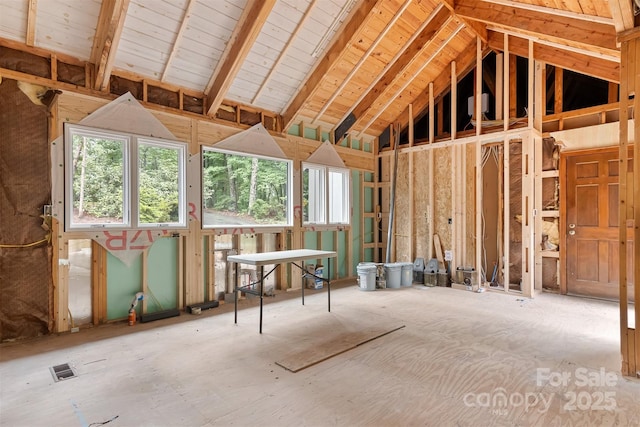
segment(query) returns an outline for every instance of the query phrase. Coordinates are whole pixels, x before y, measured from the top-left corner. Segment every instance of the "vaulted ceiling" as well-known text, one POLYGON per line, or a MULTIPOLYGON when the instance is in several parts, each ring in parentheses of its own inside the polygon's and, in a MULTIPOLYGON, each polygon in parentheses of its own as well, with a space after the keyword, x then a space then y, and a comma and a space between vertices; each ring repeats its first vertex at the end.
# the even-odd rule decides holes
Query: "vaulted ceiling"
POLYGON ((477 38, 481 39, 483 50, 503 51, 506 40, 509 52, 528 58, 531 46, 536 60, 613 82, 619 82, 620 52, 616 36, 635 27, 632 0, 446 0, 129 0, 0 0, 0 45, 33 52, 68 56, 89 64, 93 70, 90 86, 95 90, 106 90, 113 74, 138 77, 203 95, 206 114, 213 115, 224 102, 238 103, 281 115, 284 127, 300 121, 329 129, 344 128, 355 134, 377 136, 392 122, 406 122, 408 104, 417 112, 428 104, 428 86, 432 82, 436 96, 450 86, 451 61, 455 61, 458 74, 475 66, 477 38))

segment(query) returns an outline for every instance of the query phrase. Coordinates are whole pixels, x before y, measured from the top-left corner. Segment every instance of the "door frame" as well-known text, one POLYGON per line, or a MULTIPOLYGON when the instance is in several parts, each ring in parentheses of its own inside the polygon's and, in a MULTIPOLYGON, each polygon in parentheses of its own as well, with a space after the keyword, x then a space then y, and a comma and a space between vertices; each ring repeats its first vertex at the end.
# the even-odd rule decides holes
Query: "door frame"
MULTIPOLYGON (((619 156, 619 145, 613 145, 612 146, 584 149, 569 150, 560 152, 559 175, 559 189, 561 196, 559 211, 560 216, 559 221, 560 245, 559 251, 560 271, 560 292, 563 296, 568 294, 567 283, 567 260, 566 256, 567 244, 567 172, 567 160, 569 157, 595 154, 609 152, 614 152, 619 156)), ((629 144, 629 155, 633 156, 633 144, 629 144)))

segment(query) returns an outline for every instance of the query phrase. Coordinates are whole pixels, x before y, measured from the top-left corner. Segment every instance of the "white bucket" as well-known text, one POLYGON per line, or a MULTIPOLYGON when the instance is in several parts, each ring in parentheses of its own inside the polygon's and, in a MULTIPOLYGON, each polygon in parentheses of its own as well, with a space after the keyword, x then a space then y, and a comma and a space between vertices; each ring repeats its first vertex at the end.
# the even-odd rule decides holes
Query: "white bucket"
POLYGON ((401 276, 402 268, 399 263, 387 263, 389 264, 384 264, 386 280, 386 288, 401 288, 401 276))
POLYGON ((315 274, 318 278, 315 279, 315 289, 322 289, 323 287, 323 280, 321 279, 323 276, 323 267, 322 265, 318 265, 315 270, 315 274))
POLYGON ((398 264, 402 265, 401 266, 401 286, 405 287, 412 286, 413 282, 413 263, 407 262, 403 262, 398 264))
POLYGON ((374 291, 376 287, 376 274, 377 268, 375 264, 369 263, 361 263, 357 265, 357 270, 359 281, 359 289, 363 291, 374 291))

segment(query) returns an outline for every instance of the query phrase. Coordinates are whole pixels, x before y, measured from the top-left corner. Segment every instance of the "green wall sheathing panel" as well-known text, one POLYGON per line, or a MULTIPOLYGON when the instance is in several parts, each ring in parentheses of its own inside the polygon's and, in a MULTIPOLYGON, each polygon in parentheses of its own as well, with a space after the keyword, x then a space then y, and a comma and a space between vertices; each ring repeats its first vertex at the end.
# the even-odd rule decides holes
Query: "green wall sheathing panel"
POLYGON ((177 239, 173 238, 158 239, 150 248, 147 260, 148 264, 147 277, 148 277, 147 288, 147 294, 145 298, 147 302, 147 313, 177 308, 178 268, 178 248, 177 239))
POLYGON ((374 180, 374 174, 370 172, 364 172, 364 176, 363 174, 364 180, 366 182, 373 182, 374 180))
MULTIPOLYGON (((127 317, 130 305, 134 298, 136 293, 142 291, 142 256, 138 257, 128 266, 119 259, 108 252, 107 259, 107 320, 115 320, 127 317)), ((140 313, 140 305, 137 312, 140 313)))
MULTIPOLYGON (((322 250, 333 251, 334 249, 334 231, 325 231, 321 233, 321 247, 318 249, 322 250)), ((331 264, 331 271, 334 276, 335 274, 336 262, 336 258, 330 258, 329 261, 331 264)), ((323 259, 319 261, 325 266, 325 272, 326 268, 327 259, 323 259)), ((339 257, 342 254, 338 254, 339 257)))
POLYGON ((373 207, 374 193, 374 189, 370 187, 365 187, 364 190, 364 205, 363 210, 364 212, 373 213, 374 211, 373 207))
POLYGON ((351 146, 353 149, 360 150, 361 144, 361 142, 359 140, 353 139, 351 141, 351 146))
POLYGON ((310 139, 313 140, 317 140, 317 129, 304 127, 304 138, 310 139))
POLYGON ((330 140, 330 133, 328 132, 323 131, 322 134, 322 138, 321 138, 323 142, 329 140, 330 140))
POLYGON ((360 256, 362 245, 362 231, 361 226, 362 210, 361 202, 360 171, 352 171, 352 175, 351 179, 352 185, 352 210, 353 214, 351 219, 352 241, 351 243, 352 247, 352 261, 351 272, 355 275, 357 265, 360 261, 360 256))
POLYGON ((319 249, 317 245, 318 245, 317 238, 317 233, 313 231, 306 231, 308 232, 304 232, 304 240, 303 244, 305 249, 319 249))
POLYGON ((374 241, 374 219, 372 218, 365 218, 364 223, 364 243, 373 243, 374 241))
POLYGON ((372 248, 365 248, 364 253, 364 260, 362 261, 369 262, 373 262, 374 260, 374 249, 372 248))
POLYGON ((372 144, 367 142, 365 142, 363 147, 363 151, 368 152, 372 152, 372 144))
MULTIPOLYGON (((209 266, 208 263, 209 243, 208 245, 209 240, 203 236, 202 241, 202 246, 203 268, 202 272, 203 276, 204 291, 203 296, 204 294, 204 300, 207 301, 209 300, 208 289, 209 266)), ((213 254, 213 247, 211 250, 213 254)))
MULTIPOLYGON (((346 241, 347 237, 347 233, 344 231, 337 231, 337 254, 338 252, 337 263, 338 273, 337 277, 339 278, 348 277, 347 254, 347 243, 346 241)), ((354 254, 354 258, 358 255, 354 254)))
POLYGON ((300 129, 299 124, 292 124, 288 129, 288 134, 296 136, 299 136, 300 134, 300 129))

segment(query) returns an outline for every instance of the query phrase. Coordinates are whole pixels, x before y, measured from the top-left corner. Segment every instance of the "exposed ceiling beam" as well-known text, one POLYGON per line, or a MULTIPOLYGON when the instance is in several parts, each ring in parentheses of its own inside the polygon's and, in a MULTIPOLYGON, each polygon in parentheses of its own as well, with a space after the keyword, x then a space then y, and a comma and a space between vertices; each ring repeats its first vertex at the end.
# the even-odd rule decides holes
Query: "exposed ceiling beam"
MULTIPOLYGON (((456 76, 458 81, 465 77, 470 70, 476 66, 476 51, 474 48, 477 41, 473 38, 466 49, 462 50, 454 60, 456 64, 457 71, 456 76)), ((433 82, 433 88, 434 98, 438 99, 451 90, 451 67, 448 67, 439 74, 433 82)), ((419 117, 421 113, 429 107, 429 89, 428 85, 424 92, 413 101, 412 106, 413 112, 415 112, 414 117, 419 117)), ((395 122, 400 124, 401 129, 408 125, 409 117, 409 109, 408 106, 398 117, 395 122)))
POLYGON ((362 121, 364 117, 372 107, 375 101, 395 82, 403 78, 407 69, 419 56, 426 49, 430 47, 433 42, 436 35, 445 28, 449 22, 453 19, 448 9, 441 7, 436 13, 429 16, 427 25, 423 28, 417 36, 402 52, 400 56, 388 64, 391 65, 384 72, 375 84, 367 89, 365 95, 350 112, 353 116, 355 120, 350 128, 354 126, 362 121))
POLYGON ((520 9, 474 0, 460 0, 455 7, 455 13, 473 20, 477 20, 486 24, 504 27, 515 32, 524 33, 532 36, 566 45, 570 45, 614 56, 618 51, 616 43, 616 35, 614 26, 559 16, 551 16, 542 12, 532 11, 524 12, 520 9))
POLYGON ((458 19, 464 22, 468 28, 472 30, 475 34, 477 36, 481 39, 483 43, 487 43, 487 33, 486 24, 478 21, 472 20, 464 16, 457 16, 455 12, 455 0, 443 0, 442 3, 449 10, 452 15, 456 15, 458 19))
POLYGON ((620 53, 616 52, 612 55, 594 51, 582 49, 567 45, 543 39, 523 33, 519 33, 515 31, 505 30, 504 28, 498 27, 488 26, 489 30, 507 35, 521 38, 532 41, 536 43, 580 54, 597 58, 603 59, 614 62, 620 62, 620 53))
POLYGON ((608 0, 610 10, 616 30, 619 33, 634 28, 634 14, 631 0, 608 0))
POLYGON ((442 51, 465 26, 465 23, 460 23, 452 33, 443 41, 433 39, 433 44, 438 44, 437 48, 423 63, 423 64, 416 73, 409 77, 399 89, 395 91, 393 95, 389 97, 386 103, 378 109, 378 111, 359 132, 358 137, 361 137, 373 123, 402 93, 411 83, 415 77, 423 72, 430 64, 442 51))
POLYGON ((273 65, 250 103, 254 104, 262 93, 273 76, 276 70, 283 60, 291 47, 293 42, 311 14, 311 12, 316 4, 317 0, 312 0, 300 21, 298 23, 295 29, 284 47, 281 51, 273 65))
MULTIPOLYGON (((565 69, 615 83, 619 83, 620 75, 620 63, 604 59, 592 57, 554 47, 539 44, 534 41, 534 59, 565 69)), ((528 40, 518 37, 511 36, 509 39, 509 53, 524 57, 528 57, 528 40)), ((502 52, 504 45, 504 35, 496 32, 489 32, 489 47, 502 52)))
POLYGON ((26 34, 25 38, 27 46, 33 47, 35 42, 36 23, 37 9, 37 0, 28 0, 28 6, 27 25, 26 34))
POLYGON ((321 117, 350 81, 364 63, 370 56, 382 40, 406 10, 413 0, 405 0, 405 2, 399 10, 395 12, 394 16, 378 34, 375 40, 354 66, 347 76, 343 80, 337 89, 336 88, 331 97, 325 102, 323 106, 313 119, 312 124, 316 122, 321 117))
POLYGON ((531 4, 510 0, 483 0, 483 1, 494 4, 526 10, 540 12, 545 14, 574 19, 583 20, 589 22, 593 22, 608 25, 613 25, 614 21, 612 18, 589 15, 574 12, 565 10, 531 4))
POLYGON ((94 88, 97 90, 105 90, 108 86, 111 73, 121 35, 129 4, 129 0, 103 0, 97 25, 91 55, 91 61, 95 66, 95 73, 94 88))
MULTIPOLYGON (((414 46, 420 49, 420 45, 414 42, 420 36, 424 36, 424 42, 426 43, 430 37, 428 34, 435 34, 435 32, 442 24, 434 24, 429 28, 433 28, 433 32, 427 30, 427 28, 438 15, 438 20, 442 20, 441 23, 444 23, 450 14, 443 10, 443 5, 437 5, 434 9, 421 25, 407 41, 391 60, 387 64, 383 70, 379 73, 378 78, 373 81, 362 93, 360 97, 352 104, 354 104, 341 119, 339 124, 334 129, 336 141, 349 130, 354 123, 356 118, 353 111, 374 89, 380 80, 389 74, 388 71, 397 64, 400 59, 410 47, 414 46)), ((410 59, 410 53, 407 58, 410 59)))
POLYGON ((183 16, 181 24, 179 29, 174 40, 172 48, 168 58, 165 64, 163 72, 160 81, 165 81, 172 62, 174 58, 177 51, 178 46, 189 21, 191 16, 192 7, 196 2, 196 0, 189 0, 183 16))
POLYGON ((250 0, 245 9, 242 16, 237 25, 236 30, 223 55, 223 61, 212 77, 208 85, 206 114, 210 115, 214 115, 222 103, 230 87, 261 30, 277 0, 250 0))
POLYGON ((325 54, 302 86, 299 88, 298 93, 293 99, 283 113, 283 129, 285 130, 292 124, 300 110, 313 95, 317 90, 324 77, 341 57, 343 52, 349 45, 353 37, 366 27, 371 17, 372 12, 376 6, 384 0, 380 0, 374 1, 370 0, 361 2, 358 7, 352 14, 351 18, 339 33, 336 40, 331 47, 325 54))

